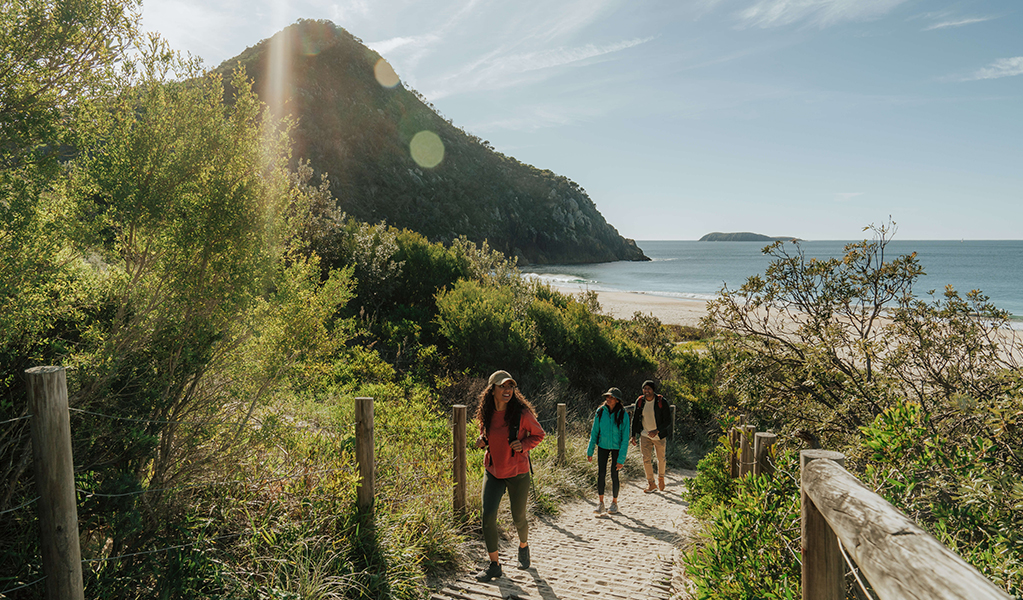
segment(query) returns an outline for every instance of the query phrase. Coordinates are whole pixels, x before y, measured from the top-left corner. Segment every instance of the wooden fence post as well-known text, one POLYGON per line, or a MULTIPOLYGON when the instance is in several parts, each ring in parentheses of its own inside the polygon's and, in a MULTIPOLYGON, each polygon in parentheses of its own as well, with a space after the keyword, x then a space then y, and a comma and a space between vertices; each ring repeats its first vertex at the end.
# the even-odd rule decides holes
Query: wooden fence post
POLYGON ((740 446, 741 452, 741 456, 739 472, 740 477, 744 476, 752 472, 754 459, 753 446, 753 437, 756 432, 754 425, 744 425, 741 430, 741 441, 740 446))
POLYGON ((368 511, 372 509, 375 491, 375 463, 373 433, 374 421, 374 411, 373 398, 355 398, 356 452, 356 459, 359 467, 360 479, 357 491, 357 506, 360 511, 368 511))
POLYGON ((467 405, 453 405, 453 480, 454 486, 453 511, 456 518, 460 520, 465 516, 466 502, 467 442, 466 432, 467 405))
POLYGON ((567 460, 566 453, 566 433, 567 407, 565 403, 557 403, 557 418, 558 444, 557 457, 559 464, 566 464, 567 460))
POLYGON ((74 472, 65 368, 57 366, 41 366, 26 370, 29 406, 31 415, 31 435, 36 486, 39 497, 38 513, 41 535, 40 542, 47 600, 84 600, 81 552, 77 516, 77 501, 74 482, 74 472))
MULTIPOLYGON (((806 492, 801 482, 801 531, 802 553, 802 600, 841 600, 845 598, 844 562, 838 543, 838 538, 806 492)), ((800 455, 801 473, 812 460, 829 459, 844 467, 845 456, 838 452, 823 450, 801 450, 800 455)))
POLYGON ((776 441, 778 435, 771 433, 767 433, 759 432, 755 434, 754 445, 754 460, 753 471, 754 475, 770 474, 774 473, 774 465, 770 459, 770 449, 776 441))
POLYGON ((740 435, 738 427, 733 427, 728 430, 729 450, 729 474, 730 478, 734 479, 739 477, 739 453, 740 435))

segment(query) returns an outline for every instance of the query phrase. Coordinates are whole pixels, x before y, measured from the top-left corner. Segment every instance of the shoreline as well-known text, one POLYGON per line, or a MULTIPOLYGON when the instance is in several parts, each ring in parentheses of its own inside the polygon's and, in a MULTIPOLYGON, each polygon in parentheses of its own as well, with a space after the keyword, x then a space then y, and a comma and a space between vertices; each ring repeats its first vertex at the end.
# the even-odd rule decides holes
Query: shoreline
MULTIPOLYGON (((633 292, 591 290, 596 293, 599 302, 604 313, 617 319, 631 319, 636 312, 651 314, 665 324, 680 325, 698 327, 700 319, 708 313, 705 300, 684 299, 633 292)), ((587 286, 562 283, 551 283, 552 287, 562 293, 573 295, 588 291, 587 286)))

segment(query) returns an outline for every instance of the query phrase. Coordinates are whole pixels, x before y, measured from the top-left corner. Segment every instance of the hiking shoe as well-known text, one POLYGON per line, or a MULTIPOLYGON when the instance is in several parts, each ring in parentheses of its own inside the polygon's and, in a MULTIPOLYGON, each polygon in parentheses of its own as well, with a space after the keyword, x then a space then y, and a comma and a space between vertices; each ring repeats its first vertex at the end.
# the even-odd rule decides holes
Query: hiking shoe
POLYGON ((610 514, 616 514, 619 512, 617 502, 613 500, 608 510, 609 515, 610 514))
POLYGON ((594 511, 594 516, 598 516, 602 515, 605 511, 605 506, 602 500, 594 511))
POLYGON ((529 547, 528 545, 525 547, 519 547, 518 552, 519 569, 528 569, 530 566, 530 558, 529 547))
POLYGON ((498 562, 491 561, 487 569, 482 570, 474 576, 478 582, 488 582, 494 578, 501 577, 503 573, 501 566, 498 562))
POLYGON ((659 477, 659 489, 664 492, 665 486, 665 481, 664 477, 659 477))
POLYGON ((644 493, 651 493, 657 490, 657 487, 653 481, 648 481, 648 486, 645 490, 644 488, 644 493))

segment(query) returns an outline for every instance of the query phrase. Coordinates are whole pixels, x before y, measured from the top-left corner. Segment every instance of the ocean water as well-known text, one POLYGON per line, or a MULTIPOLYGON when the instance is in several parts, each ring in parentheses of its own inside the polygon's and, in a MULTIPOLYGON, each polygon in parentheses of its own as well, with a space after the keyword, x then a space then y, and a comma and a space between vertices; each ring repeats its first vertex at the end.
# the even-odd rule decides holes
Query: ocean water
MULTIPOLYGON (((725 285, 736 290, 750 276, 764 273, 772 258, 760 252, 766 244, 754 242, 638 241, 638 245, 652 261, 646 262, 621 262, 575 265, 524 266, 522 271, 551 282, 577 284, 596 291, 625 291, 689 299, 713 299, 725 285)), ((938 241, 892 240, 886 248, 886 260, 914 252, 925 273, 914 287, 914 294, 923 299, 930 289, 942 294, 946 285, 951 285, 962 295, 976 288, 986 294, 998 308, 1012 312, 1014 329, 1023 328, 1023 240, 1001 241, 938 241)), ((842 256, 847 241, 805 241, 800 243, 808 257, 823 258, 842 256)))

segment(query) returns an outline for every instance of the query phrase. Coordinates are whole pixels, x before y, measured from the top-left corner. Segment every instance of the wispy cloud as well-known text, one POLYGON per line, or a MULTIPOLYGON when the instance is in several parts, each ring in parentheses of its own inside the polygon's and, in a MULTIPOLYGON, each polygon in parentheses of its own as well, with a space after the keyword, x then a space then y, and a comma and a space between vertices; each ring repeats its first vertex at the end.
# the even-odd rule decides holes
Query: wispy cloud
POLYGON ((430 38, 426 36, 417 36, 413 37, 397 37, 380 41, 367 43, 368 46, 380 54, 385 54, 393 51, 399 48, 412 45, 418 45, 426 42, 430 38))
POLYGON ((972 18, 965 18, 954 20, 947 20, 936 23, 924 28, 923 31, 928 31, 940 29, 959 27, 993 20, 996 17, 976 17, 972 18))
POLYGON ((995 61, 988 66, 980 69, 969 76, 959 79, 959 81, 971 81, 993 79, 1023 75, 1023 55, 1018 57, 1002 58, 995 61))
POLYGON ((863 195, 863 192, 856 192, 854 193, 836 193, 834 199, 837 202, 845 202, 850 200, 853 198, 863 195))
POLYGON ((755 4, 737 13, 744 26, 766 28, 802 23, 822 28, 849 21, 862 21, 878 18, 888 13, 908 0, 758 0, 755 4))
POLYGON ((534 81, 534 77, 523 77, 527 74, 569 65, 589 64, 589 61, 628 49, 648 42, 655 38, 641 38, 603 45, 587 44, 582 46, 569 48, 557 48, 517 54, 505 54, 500 50, 492 52, 488 55, 435 82, 435 88, 426 94, 432 99, 438 99, 458 93, 482 90, 500 89, 534 81))

